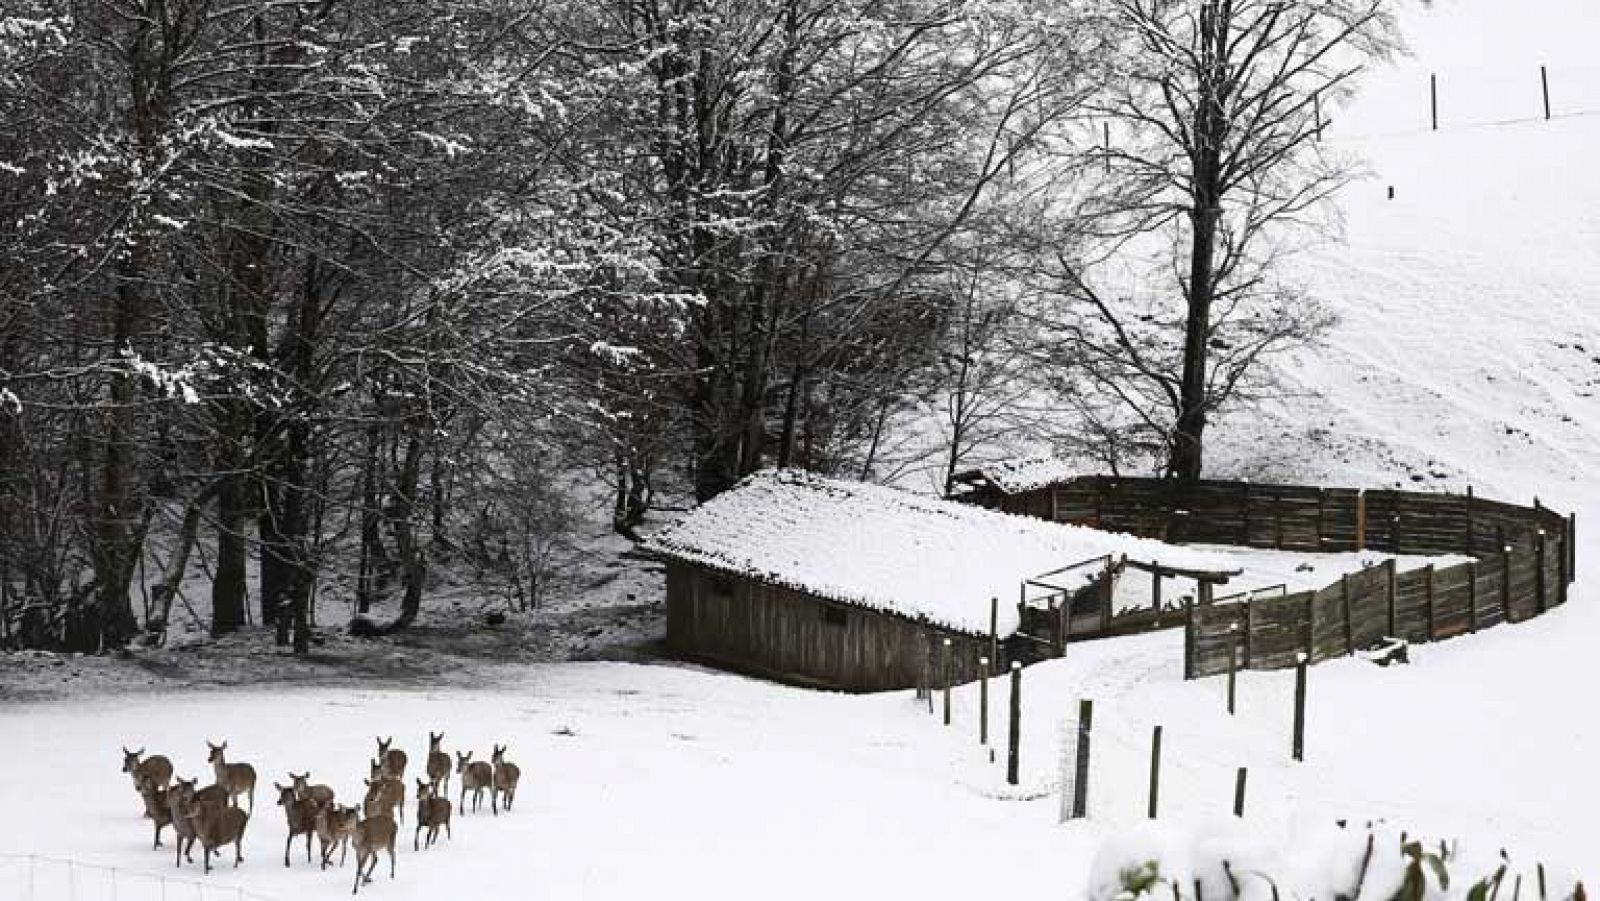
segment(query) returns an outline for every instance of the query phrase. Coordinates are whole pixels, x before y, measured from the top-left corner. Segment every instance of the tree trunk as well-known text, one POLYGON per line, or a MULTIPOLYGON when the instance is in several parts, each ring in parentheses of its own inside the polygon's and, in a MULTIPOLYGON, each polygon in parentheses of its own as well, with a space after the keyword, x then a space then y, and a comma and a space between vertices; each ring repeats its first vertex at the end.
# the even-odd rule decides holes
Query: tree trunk
POLYGON ((215 637, 230 633, 245 625, 247 581, 247 555, 245 531, 248 519, 244 479, 235 472, 225 476, 217 498, 217 561, 211 592, 212 612, 211 635, 215 637))

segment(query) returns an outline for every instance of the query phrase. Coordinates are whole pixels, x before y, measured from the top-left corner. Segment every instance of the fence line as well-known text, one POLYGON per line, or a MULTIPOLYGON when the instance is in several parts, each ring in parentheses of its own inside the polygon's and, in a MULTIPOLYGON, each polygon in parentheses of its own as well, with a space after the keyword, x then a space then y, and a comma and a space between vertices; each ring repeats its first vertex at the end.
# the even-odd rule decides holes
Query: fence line
POLYGON ((168 876, 144 870, 133 870, 48 855, 0 852, 0 901, 87 901, 92 898, 114 901, 277 901, 273 897, 235 885, 168 876))

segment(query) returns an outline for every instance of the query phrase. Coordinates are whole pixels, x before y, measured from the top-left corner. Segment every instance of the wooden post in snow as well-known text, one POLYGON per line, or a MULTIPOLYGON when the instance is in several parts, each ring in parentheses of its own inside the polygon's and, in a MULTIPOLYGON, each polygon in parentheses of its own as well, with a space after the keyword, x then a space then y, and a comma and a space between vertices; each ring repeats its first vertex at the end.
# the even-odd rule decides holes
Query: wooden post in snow
POLYGON ((1227 711, 1230 716, 1235 715, 1238 638, 1238 624, 1230 624, 1229 631, 1230 635, 1227 678, 1227 711))
POLYGON ((1153 729, 1152 737, 1148 800, 1148 818, 1154 820, 1158 815, 1162 726, 1156 725, 1153 729))
POLYGON ((1502 581, 1501 588, 1503 621, 1507 623, 1514 623, 1512 612, 1511 583, 1512 545, 1502 542, 1502 581))
POLYGON ((1432 130, 1437 132, 1438 128, 1438 107, 1437 74, 1430 74, 1430 107, 1432 130))
POLYGON ((1236 775, 1233 811, 1235 817, 1242 818, 1244 814, 1247 774, 1247 768, 1239 766, 1236 775))
POLYGON ((991 597, 990 633, 990 647, 989 652, 990 660, 997 666, 999 662, 998 647, 998 597, 991 597))
POLYGON ((1540 615, 1546 612, 1548 606, 1546 592, 1546 534, 1544 529, 1540 528, 1536 533, 1535 548, 1535 587, 1536 613, 1540 615))
POLYGON ((1341 599, 1346 655, 1354 655, 1352 614, 1348 573, 1341 575, 1341 599))
POLYGON ((1011 667, 1007 772, 1007 782, 1011 785, 1019 785, 1021 699, 1022 667, 1020 661, 1012 661, 1011 667))
POLYGON ((1387 638, 1397 638, 1396 593, 1397 561, 1392 558, 1386 561, 1387 569, 1386 590, 1387 612, 1387 638))
POLYGON ((952 720, 952 684, 953 650, 952 639, 944 638, 942 648, 942 658, 941 675, 943 699, 943 717, 944 725, 949 726, 952 720))
POLYGON ((1074 780, 1073 785, 1072 818, 1084 818, 1087 814, 1088 783, 1089 777, 1093 707, 1093 701, 1088 699, 1080 700, 1077 728, 1077 739, 1074 780))
POLYGON ((1304 761, 1304 735, 1306 718, 1307 670, 1307 655, 1301 654, 1297 658, 1296 672, 1294 720, 1293 725, 1292 754, 1295 761, 1304 761))
POLYGON ((980 715, 979 719, 980 731, 980 745, 986 746, 988 742, 989 684, 990 668, 990 658, 982 656, 979 660, 980 680, 980 715))
POLYGON ((1542 94, 1544 117, 1546 121, 1551 119, 1551 109, 1548 82, 1547 67, 1541 64, 1540 69, 1541 90, 1542 94))
POLYGON ((1429 642, 1436 640, 1435 587, 1435 565, 1430 563, 1425 570, 1425 618, 1427 638, 1429 642))

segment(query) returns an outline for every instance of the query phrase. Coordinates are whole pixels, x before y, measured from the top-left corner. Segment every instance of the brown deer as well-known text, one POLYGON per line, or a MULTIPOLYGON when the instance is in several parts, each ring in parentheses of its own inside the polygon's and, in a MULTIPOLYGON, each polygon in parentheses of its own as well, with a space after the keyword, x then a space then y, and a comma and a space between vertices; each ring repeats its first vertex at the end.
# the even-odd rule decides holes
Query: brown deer
POLYGON ((414 851, 419 850, 419 842, 422 830, 426 827, 428 831, 426 844, 429 848, 434 844, 441 826, 445 829, 447 838, 453 838, 450 823, 452 811, 451 802, 446 798, 436 796, 430 783, 424 780, 417 780, 417 823, 414 835, 414 851))
POLYGON ((226 789, 230 805, 238 807, 237 797, 242 794, 247 794, 250 802, 250 811, 253 815, 253 801, 256 782, 256 772, 249 763, 227 763, 225 756, 227 741, 217 745, 207 741, 209 751, 208 762, 213 766, 216 784, 226 789))
POLYGON ((478 809, 481 805, 481 798, 484 791, 493 785, 493 771, 490 763, 482 761, 471 761, 472 751, 457 754, 457 764, 456 773, 460 775, 461 799, 458 807, 465 814, 468 810, 466 799, 469 790, 473 793, 473 810, 478 809))
MULTIPOLYGON (((194 825, 187 815, 196 802, 197 794, 196 788, 197 779, 183 780, 179 778, 167 792, 167 799, 169 807, 168 819, 172 826, 176 837, 175 866, 181 866, 185 859, 192 864, 192 847, 196 837, 194 825)), ((225 798, 221 800, 221 806, 226 806, 225 798)))
POLYGON ((407 756, 404 751, 397 748, 391 748, 393 741, 392 735, 389 739, 376 739, 378 751, 378 760, 382 767, 385 775, 403 781, 407 764, 407 756))
POLYGON ((336 847, 340 849, 340 858, 339 867, 343 866, 348 850, 349 841, 359 823, 360 811, 356 808, 329 803, 319 807, 315 820, 315 826, 321 849, 321 867, 325 870, 330 863, 332 852, 336 847))
POLYGON ((231 843, 235 849, 235 868, 242 862, 242 839, 250 815, 236 806, 220 806, 196 804, 192 797, 184 799, 180 796, 180 800, 173 810, 175 822, 179 815, 190 822, 195 836, 202 844, 204 855, 204 872, 209 873, 211 869, 211 855, 231 843))
POLYGON ((307 862, 311 862, 311 847, 313 835, 316 831, 316 818, 320 805, 315 800, 298 798, 294 785, 285 787, 274 782, 273 787, 278 793, 278 804, 284 808, 288 830, 288 835, 285 846, 284 863, 286 867, 290 866, 290 849, 295 838, 301 835, 305 836, 307 862))
POLYGON ((426 773, 431 786, 436 794, 447 797, 451 768, 449 754, 442 751, 442 741, 444 733, 434 734, 429 732, 429 752, 426 763, 426 773))
POLYGON ((362 883, 371 883, 371 876, 377 865, 379 850, 386 850, 391 864, 391 880, 395 874, 395 843, 397 828, 393 818, 385 814, 365 818, 357 825, 351 837, 357 854, 357 863, 352 894, 357 894, 362 883))
POLYGON ((147 784, 157 788, 165 789, 169 787, 173 774, 173 767, 169 759, 162 755, 152 755, 148 758, 141 760, 144 750, 131 751, 122 746, 123 759, 122 772, 130 774, 136 791, 142 791, 142 787, 147 784))
POLYGON ((320 805, 331 803, 334 798, 334 792, 332 788, 324 784, 309 784, 309 771, 302 774, 288 773, 297 800, 311 800, 320 805))
POLYGON ((154 836, 153 849, 161 847, 161 833, 164 828, 173 823, 169 795, 171 790, 145 783, 140 790, 145 806, 145 816, 154 822, 154 836))
POLYGON ((498 815, 497 798, 504 794, 504 808, 509 812, 513 805, 521 770, 513 763, 507 761, 503 758, 509 745, 495 745, 491 756, 492 764, 491 808, 494 814, 498 815))
POLYGON ((399 780, 382 776, 378 765, 373 763, 373 778, 363 781, 367 788, 363 801, 363 814, 368 818, 382 813, 394 816, 402 823, 405 800, 404 783, 399 780))

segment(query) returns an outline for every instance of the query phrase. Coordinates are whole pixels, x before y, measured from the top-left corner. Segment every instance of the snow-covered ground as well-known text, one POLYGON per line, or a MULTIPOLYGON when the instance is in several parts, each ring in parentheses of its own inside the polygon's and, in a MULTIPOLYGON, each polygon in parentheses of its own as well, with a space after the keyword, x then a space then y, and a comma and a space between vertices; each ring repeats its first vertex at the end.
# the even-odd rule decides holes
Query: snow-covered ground
MULTIPOLYGON (((1230 808, 1235 767, 1250 767, 1246 825, 1265 841, 1378 817, 1411 834, 1459 840, 1465 853, 1547 864, 1553 895, 1565 897, 1573 874, 1600 874, 1599 711, 1589 698, 1600 626, 1600 544, 1583 537, 1572 601, 1544 618, 1413 650, 1411 666, 1383 669, 1351 659, 1312 669, 1307 762, 1289 763, 1291 673, 1244 673, 1237 718, 1225 715, 1221 679, 1183 683, 1177 631, 1074 645, 1068 658, 1026 672, 1021 787, 1012 790, 975 742, 976 688, 957 691, 954 727, 947 730, 903 694, 855 698, 801 691, 689 668, 608 663, 457 668, 445 679, 422 673, 403 691, 311 687, 72 698, 0 705, 0 854, 37 852, 147 872, 171 872, 171 858, 152 851, 116 746, 141 743, 173 755, 181 773, 199 772, 205 739, 223 738, 268 781, 306 767, 344 793, 355 790, 376 734, 396 734, 416 761, 426 730, 444 728, 450 748, 509 741, 527 781, 515 815, 462 818, 454 839, 420 855, 402 850, 397 880, 372 887, 383 898, 485 897, 662 898, 968 897, 983 894, 1083 897, 1097 853, 1143 820, 1150 727, 1164 726, 1162 822, 1188 835, 1217 834, 1230 808), (1056 825, 1058 730, 1082 696, 1096 699, 1090 822, 1056 825)), ((1590 159, 1600 139, 1600 79, 1591 48, 1600 13, 1592 0, 1458 0, 1406 16, 1415 57, 1375 76, 1327 137, 1368 159, 1374 177, 1344 192, 1348 244, 1316 252, 1298 265, 1342 318, 1325 347, 1304 355, 1288 375, 1303 394, 1270 410, 1264 424, 1223 421, 1214 433, 1218 469, 1346 485, 1429 484, 1578 511, 1581 536, 1600 516, 1600 186, 1590 159), (1443 131, 1426 131, 1426 74, 1441 73, 1443 131), (1537 67, 1550 66, 1555 121, 1538 119, 1537 67)), ((252 824, 244 868, 209 878, 272 898, 332 897, 349 890, 348 877, 282 866, 282 817, 261 790, 262 814, 252 824)), ((128 875, 113 890, 101 876, 43 865, 31 896, 20 863, 0 856, 0 899, 141 898, 128 875)))

